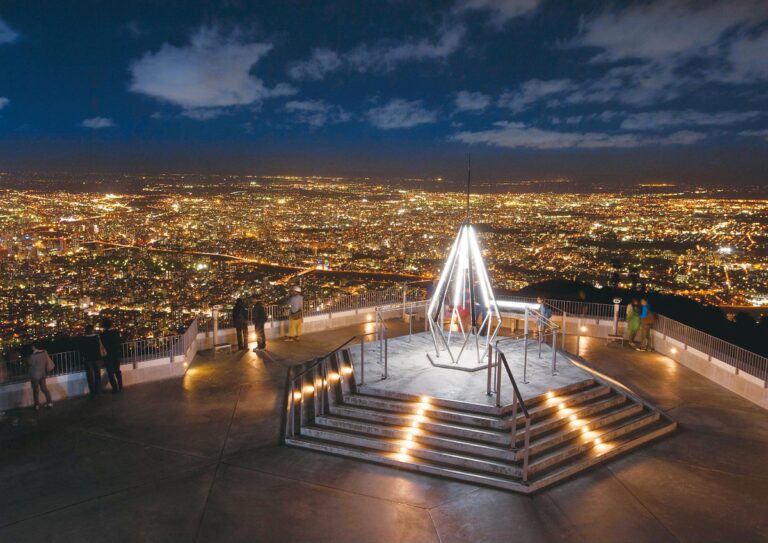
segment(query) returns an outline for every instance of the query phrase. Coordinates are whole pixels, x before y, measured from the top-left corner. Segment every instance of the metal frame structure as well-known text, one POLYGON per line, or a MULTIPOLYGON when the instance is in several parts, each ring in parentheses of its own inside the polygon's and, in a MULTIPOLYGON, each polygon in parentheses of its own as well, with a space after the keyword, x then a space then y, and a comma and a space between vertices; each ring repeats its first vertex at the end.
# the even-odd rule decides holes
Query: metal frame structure
POLYGON ((474 228, 468 219, 461 224, 427 310, 427 318, 435 347, 435 354, 439 359, 441 351, 448 353, 452 363, 458 366, 468 346, 474 345, 477 365, 481 365, 501 325, 501 317, 486 268, 484 264, 474 228), (460 313, 461 308, 469 308, 470 322, 465 329, 460 313), (460 345, 454 345, 454 326, 460 337, 460 345), (444 326, 444 317, 448 308, 449 319, 448 332, 444 326), (482 310, 483 319, 478 326, 478 305, 482 310), (481 300, 477 299, 478 290, 481 300))

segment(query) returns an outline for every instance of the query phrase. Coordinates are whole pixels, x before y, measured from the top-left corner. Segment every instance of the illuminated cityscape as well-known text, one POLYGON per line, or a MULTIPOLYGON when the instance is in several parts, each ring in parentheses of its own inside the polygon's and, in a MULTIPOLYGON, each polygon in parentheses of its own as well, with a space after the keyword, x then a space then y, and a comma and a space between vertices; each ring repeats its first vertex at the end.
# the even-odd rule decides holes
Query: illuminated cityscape
MULTIPOLYGON (((237 296, 259 295, 268 304, 284 301, 290 284, 302 283, 308 298, 321 299, 435 277, 464 214, 464 194, 451 185, 426 188, 417 183, 331 178, 184 175, 123 179, 122 185, 107 177, 121 191, 106 192, 89 176, 87 185, 74 192, 72 179, 64 175, 61 182, 7 175, 0 196, 5 204, 0 215, 0 306, 2 341, 7 344, 58 333, 77 333, 100 316, 111 316, 135 336, 167 335, 216 304, 231 304, 237 296)), ((643 187, 623 192, 572 193, 557 191, 521 192, 486 186, 471 197, 471 208, 494 285, 498 292, 513 292, 530 284, 557 278, 683 295, 717 306, 758 306, 768 304, 767 200, 724 196, 716 190, 643 187)))
POLYGON ((160 1, 4 0, 0 2, 0 542, 241 543, 768 543, 768 101, 768 0, 363 0, 164 0, 160 1))

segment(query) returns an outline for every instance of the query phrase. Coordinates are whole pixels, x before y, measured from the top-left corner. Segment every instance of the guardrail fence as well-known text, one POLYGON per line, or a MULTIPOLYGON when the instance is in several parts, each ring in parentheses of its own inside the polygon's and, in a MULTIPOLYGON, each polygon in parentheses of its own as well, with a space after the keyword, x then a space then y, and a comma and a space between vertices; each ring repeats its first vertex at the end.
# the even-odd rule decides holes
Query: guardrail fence
MULTIPOLYGON (((122 353, 121 366, 131 365, 135 368, 141 363, 146 361, 168 359, 170 363, 178 360, 185 355, 197 338, 198 330, 198 323, 195 319, 183 334, 169 336, 128 341, 123 343, 121 347, 122 353)), ((50 375, 57 376, 85 371, 79 350, 63 352, 50 354, 55 366, 50 375)), ((30 376, 26 360, 22 358, 16 361, 0 364, 0 384, 27 380, 30 376)))

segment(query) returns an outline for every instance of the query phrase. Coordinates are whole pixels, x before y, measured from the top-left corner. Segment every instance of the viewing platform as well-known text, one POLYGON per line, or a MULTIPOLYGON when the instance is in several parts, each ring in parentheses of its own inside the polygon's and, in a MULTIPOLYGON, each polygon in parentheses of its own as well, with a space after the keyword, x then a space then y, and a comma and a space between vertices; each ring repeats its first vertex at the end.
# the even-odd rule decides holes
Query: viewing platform
MULTIPOLYGON (((557 373, 552 383, 566 386, 589 372, 608 382, 586 385, 599 393, 623 415, 638 415, 649 404, 679 425, 675 432, 526 496, 474 481, 458 480, 284 445, 288 377, 355 336, 376 334, 376 307, 343 308, 337 313, 308 316, 309 331, 298 343, 279 340, 280 323, 270 328, 266 352, 213 352, 211 328, 200 327, 193 342, 183 335, 126 360, 125 368, 152 373, 133 381, 122 395, 105 395, 93 400, 77 396, 78 368, 60 374, 75 399, 55 402, 53 410, 8 409, 0 418, 0 540, 19 542, 40 540, 201 541, 517 541, 765 541, 768 536, 768 516, 764 498, 768 493, 768 471, 764 462, 768 431, 764 409, 742 397, 732 381, 714 382, 719 375, 751 387, 761 366, 739 362, 740 369, 730 371, 714 350, 701 356, 688 346, 684 328, 659 323, 653 352, 637 352, 610 341, 613 307, 588 307, 588 315, 572 316, 570 305, 551 302, 567 311, 565 340, 558 339, 557 373), (176 377, 163 367, 181 368, 176 377), (707 373, 705 363, 723 373, 707 373)), ((386 369, 376 340, 365 342, 366 372, 362 393, 389 389, 407 394, 431 379, 426 356, 406 378, 398 353, 424 333, 416 302, 403 320, 402 311, 388 306, 386 369)), ((534 401, 542 382, 553 379, 550 347, 530 342, 527 375, 511 347, 506 352, 523 399, 534 401)), ((475 400, 492 411, 497 400, 486 395, 487 371, 467 372, 445 370, 459 392, 463 378, 481 382, 475 400)), ((505 410, 512 395, 506 380, 500 394, 505 410)), ((233 341, 232 329, 218 329, 217 341, 233 341)), ((507 321, 504 334, 516 329, 507 321)))
MULTIPOLYGON (((765 497, 768 493, 768 470, 763 459, 768 442, 768 425, 764 410, 659 353, 639 352, 607 344, 602 338, 580 338, 580 354, 590 367, 626 385, 681 423, 676 433, 529 497, 487 487, 280 445, 287 369, 328 352, 353 335, 366 332, 365 324, 305 335, 300 342, 269 341, 266 352, 214 353, 208 349, 198 353, 183 377, 128 387, 123 395, 60 402, 51 411, 8 411, 0 424, 0 540, 18 542, 47 540, 194 541, 323 541, 346 542, 583 541, 596 542, 633 541, 765 541, 768 535, 765 497)), ((387 323, 392 337, 403 337, 409 325, 395 320, 387 323)), ((568 336, 565 347, 575 350, 577 336, 568 336)), ((380 377, 371 371, 371 384, 380 377)))

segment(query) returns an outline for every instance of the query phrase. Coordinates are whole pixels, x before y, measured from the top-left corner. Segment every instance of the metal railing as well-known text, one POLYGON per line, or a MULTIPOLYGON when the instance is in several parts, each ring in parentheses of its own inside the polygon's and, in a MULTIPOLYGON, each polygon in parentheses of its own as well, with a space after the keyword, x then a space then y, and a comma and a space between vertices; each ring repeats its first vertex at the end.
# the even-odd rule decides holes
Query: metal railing
POLYGON ((347 363, 339 359, 340 353, 354 343, 359 341, 361 352, 360 366, 360 383, 355 383, 355 386, 362 386, 365 382, 365 345, 370 343, 365 339, 374 335, 374 341, 379 342, 384 369, 382 379, 386 379, 387 369, 387 345, 386 328, 382 326, 373 332, 353 336, 328 353, 316 358, 304 365, 303 369, 294 375, 294 367, 289 368, 288 383, 286 437, 294 436, 296 431, 296 417, 303 417, 303 405, 305 396, 312 395, 312 409, 315 416, 325 414, 328 409, 330 391, 332 385, 345 379, 354 379, 354 367, 351 360, 347 363), (335 362, 339 370, 335 372, 331 366, 335 362))
MULTIPOLYGON (((501 368, 503 366, 513 388, 513 396, 511 418, 511 427, 510 431, 511 441, 511 447, 513 451, 518 451, 517 442, 517 428, 518 408, 521 411, 525 422, 522 456, 523 463, 521 477, 523 482, 527 482, 528 478, 528 470, 530 446, 531 416, 528 410, 525 402, 520 392, 504 353, 498 347, 498 341, 495 350, 495 362, 497 378, 500 382, 501 368)), ((499 383, 498 393, 501 387, 499 383)), ((492 355, 489 350, 489 357, 492 355)), ((497 392, 497 400, 499 396, 497 392)))
POLYGON ((702 331, 658 314, 653 328, 663 336, 671 338, 683 344, 685 349, 690 347, 704 353, 710 360, 714 358, 733 367, 737 370, 747 373, 761 380, 768 382, 768 358, 706 333, 702 331))
MULTIPOLYGON (((121 365, 131 365, 135 368, 142 362, 169 358, 171 363, 175 362, 179 357, 184 357, 190 346, 197 340, 198 328, 198 323, 195 319, 183 334, 163 337, 128 341, 121 344, 121 365)), ((79 351, 75 350, 50 354, 55 366, 54 370, 48 375, 53 376, 84 372, 84 364, 79 351)), ((14 362, 1 364, 0 369, 0 384, 12 382, 26 381, 29 377, 29 371, 26 359, 22 358, 14 362)))
MULTIPOLYGON (((393 304, 423 301, 425 290, 407 283, 380 291, 368 291, 358 294, 342 294, 322 299, 304 300, 303 311, 305 317, 310 317, 316 315, 330 315, 342 312, 393 304)), ((287 320, 289 316, 289 309, 286 303, 264 305, 268 321, 278 321, 287 320)), ((219 329, 233 328, 232 312, 233 304, 224 304, 219 311, 218 322, 219 329)), ((211 314, 201 315, 200 322, 201 330, 207 331, 212 329, 211 314)), ((248 322, 252 322, 252 309, 247 307, 248 322)))

